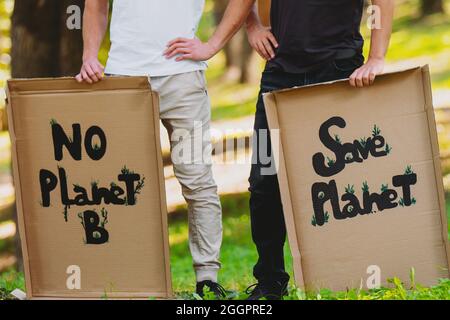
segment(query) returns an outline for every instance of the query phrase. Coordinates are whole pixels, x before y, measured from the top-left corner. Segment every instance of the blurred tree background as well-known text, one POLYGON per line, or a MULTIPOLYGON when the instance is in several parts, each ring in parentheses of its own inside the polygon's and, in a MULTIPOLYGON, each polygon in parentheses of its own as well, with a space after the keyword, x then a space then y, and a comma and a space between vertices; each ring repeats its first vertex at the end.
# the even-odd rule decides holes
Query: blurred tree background
POLYGON ((444 5, 443 0, 421 0, 421 4, 422 16, 424 16, 436 13, 443 13, 444 11, 444 5))
MULTIPOLYGON (((11 77, 18 78, 72 76, 77 72, 81 62, 82 49, 81 30, 68 30, 65 23, 68 17, 67 8, 71 5, 83 6, 84 0, 0 0, 0 88, 5 85, 5 80, 11 77)), ((396 13, 391 47, 387 59, 387 69, 428 63, 431 67, 434 95, 446 191, 450 191, 450 0, 396 0, 396 13)), ((250 135, 258 88, 258 83, 264 63, 247 44, 245 31, 241 30, 219 55, 210 61, 207 75, 212 103, 212 116, 216 126, 244 127, 243 135, 250 135)), ((224 167, 220 167, 216 177, 221 186, 224 211, 224 242, 222 258, 225 267, 220 280, 228 287, 241 290, 252 282, 251 270, 256 258, 256 251, 251 241, 248 212, 248 196, 246 189, 247 168, 229 173, 224 167), (226 172, 227 179, 222 179, 221 171, 226 172)), ((14 239, 16 232, 14 220, 14 191, 10 171, 10 145, 4 108, 5 93, 0 89, 0 114, 1 119, 0 144, 0 297, 18 286, 23 289, 23 276, 16 271, 17 261, 14 239)), ((174 287, 178 293, 192 290, 194 278, 188 253, 186 209, 177 199, 171 207, 170 223, 171 260, 174 277, 174 287)), ((205 14, 201 22, 198 36, 202 39, 209 38, 223 13, 228 0, 206 0, 205 14)), ((100 53, 101 62, 106 63, 110 37, 106 37, 100 53)), ((371 37, 364 19, 362 29, 366 40, 371 37)), ((167 177, 168 188, 175 183, 170 173, 167 177)), ((368 52, 368 41, 364 51, 368 52)), ((290 251, 286 247, 287 257, 290 251)))
POLYGON ((16 78, 45 77, 74 76, 79 70, 82 54, 82 37, 81 30, 70 30, 67 26, 67 8, 74 4, 83 11, 84 0, 36 1, 28 0, 26 1, 16 1, 11 20, 11 77, 16 78))

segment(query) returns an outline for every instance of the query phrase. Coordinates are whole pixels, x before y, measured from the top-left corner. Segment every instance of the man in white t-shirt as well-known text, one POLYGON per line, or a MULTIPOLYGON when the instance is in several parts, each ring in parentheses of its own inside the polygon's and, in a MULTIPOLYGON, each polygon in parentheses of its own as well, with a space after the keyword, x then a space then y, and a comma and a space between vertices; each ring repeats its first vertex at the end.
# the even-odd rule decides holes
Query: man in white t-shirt
MULTIPOLYGON (((108 26, 109 0, 86 0, 85 6, 83 31, 84 45, 83 64, 80 72, 75 78, 80 82, 94 83, 101 80, 104 75, 149 76, 152 88, 160 94, 160 116, 171 137, 172 157, 175 175, 182 186, 183 195, 188 204, 189 218, 189 243, 197 279, 197 293, 202 297, 205 289, 211 291, 219 298, 225 298, 226 292, 217 282, 217 277, 220 267, 219 256, 222 238, 221 206, 211 169, 210 158, 211 142, 208 136, 211 114, 204 72, 207 66, 205 62, 188 60, 180 61, 179 57, 166 58, 165 55, 169 41, 179 36, 194 39, 204 6, 204 0, 114 0, 110 31, 111 35, 111 47, 106 69, 99 63, 98 56, 100 47, 108 26), (181 150, 190 150, 199 140, 203 150, 193 149, 190 161, 175 153, 181 150)), ((245 17, 235 15, 236 9, 240 7, 241 0, 229 0, 235 10, 228 10, 224 18, 237 29, 245 17)), ((216 50, 211 46, 211 53, 216 50)))

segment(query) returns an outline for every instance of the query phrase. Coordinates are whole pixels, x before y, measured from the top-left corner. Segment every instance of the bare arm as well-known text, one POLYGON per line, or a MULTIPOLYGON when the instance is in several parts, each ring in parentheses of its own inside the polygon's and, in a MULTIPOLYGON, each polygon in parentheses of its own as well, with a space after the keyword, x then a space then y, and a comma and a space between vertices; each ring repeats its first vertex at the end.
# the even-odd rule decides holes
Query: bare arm
POLYGON ((208 42, 204 43, 197 39, 178 38, 168 43, 168 47, 164 54, 167 58, 171 58, 177 55, 179 55, 176 60, 179 61, 188 59, 198 61, 202 61, 210 59, 222 49, 225 45, 234 35, 238 31, 245 21, 255 1, 256 0, 230 0, 222 20, 213 35, 208 42))
POLYGON ((376 76, 382 73, 384 68, 385 59, 389 46, 391 36, 394 11, 394 0, 372 0, 372 5, 376 6, 380 9, 378 11, 381 15, 381 25, 372 29, 370 53, 367 61, 365 65, 355 71, 350 78, 350 85, 357 87, 362 87, 370 85, 374 83, 376 76))
POLYGON ((76 80, 80 82, 85 81, 89 83, 100 81, 103 76, 104 67, 100 63, 98 59, 99 50, 107 29, 108 24, 109 0, 86 0, 83 21, 83 41, 84 45, 83 56, 83 64, 80 73, 76 76, 76 80))

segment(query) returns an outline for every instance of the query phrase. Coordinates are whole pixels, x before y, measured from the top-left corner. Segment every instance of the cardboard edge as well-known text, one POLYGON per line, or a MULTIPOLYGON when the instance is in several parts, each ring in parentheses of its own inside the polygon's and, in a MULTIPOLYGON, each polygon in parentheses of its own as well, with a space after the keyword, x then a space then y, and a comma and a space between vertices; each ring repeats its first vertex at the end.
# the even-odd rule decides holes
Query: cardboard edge
POLYGON ((73 77, 51 78, 16 79, 11 79, 7 80, 7 85, 10 89, 11 92, 15 90, 19 94, 33 93, 37 91, 41 92, 45 92, 48 90, 50 92, 63 91, 80 92, 106 90, 126 90, 147 89, 149 86, 149 82, 148 77, 141 76, 139 77, 134 77, 118 76, 116 77, 106 77, 100 81, 94 84, 82 83, 78 83, 73 77), (50 86, 52 89, 48 89, 50 86))
POLYGON ((302 258, 299 246, 299 241, 295 227, 294 213, 293 210, 286 165, 281 137, 282 133, 280 132, 279 136, 273 136, 272 130, 280 130, 276 99, 275 94, 270 93, 263 96, 264 103, 269 126, 271 134, 272 144, 275 138, 278 138, 279 142, 279 150, 273 149, 275 154, 274 158, 279 159, 279 163, 277 164, 278 174, 278 178, 280 186, 280 190, 282 201, 286 227, 288 232, 288 238, 293 259, 294 278, 296 285, 300 288, 304 289, 305 285, 303 273, 302 258))
MULTIPOLYGON (((340 83, 348 82, 350 80, 348 79, 340 79, 338 80, 337 80, 308 85, 302 86, 298 86, 285 89, 277 90, 273 91, 273 93, 286 93, 297 90, 301 90, 313 87, 318 87, 330 85, 340 83)), ((376 77, 379 78, 384 77, 389 75, 402 73, 409 72, 417 70, 420 70, 424 68, 424 66, 416 66, 414 67, 410 67, 402 69, 393 70, 388 72, 386 72, 376 77)))
POLYGON ((450 275, 450 247, 448 239, 448 225, 446 213, 446 206, 445 193, 442 181, 442 171, 440 159, 440 154, 438 138, 433 103, 430 72, 429 67, 427 64, 421 68, 421 78, 425 100, 425 104, 424 108, 427 116, 429 133, 432 147, 434 167, 439 203, 441 220, 442 238, 446 254, 447 266, 446 266, 449 277, 450 275))
POLYGON ((91 292, 72 296, 67 294, 47 293, 42 295, 36 294, 28 300, 99 300, 99 297, 104 297, 107 299, 118 300, 148 300, 149 298, 162 299, 166 299, 165 292, 154 291, 150 292, 141 293, 137 294, 132 292, 115 292, 109 293, 105 296, 105 292, 91 292))
MULTIPOLYGON (((159 177, 160 195, 160 202, 162 215, 161 220, 162 218, 163 239, 165 260, 165 276, 166 284, 167 298, 173 298, 174 294, 173 293, 171 272, 170 259, 169 237, 168 232, 168 215, 165 186, 164 169, 162 155, 162 150, 160 140, 161 139, 157 138, 155 142, 155 145, 157 153, 157 161, 159 177)), ((151 91, 152 95, 153 107, 153 117, 155 132, 156 137, 160 137, 160 132, 159 95, 157 92, 151 91)))
POLYGON ((6 98, 6 107, 9 126, 8 127, 11 143, 11 153, 12 161, 13 179, 15 191, 16 215, 17 215, 18 229, 20 240, 22 253, 23 263, 26 288, 26 293, 27 299, 33 298, 33 289, 28 251, 28 243, 25 230, 26 227, 24 217, 22 198, 22 188, 19 170, 19 162, 17 150, 17 141, 15 133, 15 129, 13 112, 12 101, 8 84, 5 86, 6 98))

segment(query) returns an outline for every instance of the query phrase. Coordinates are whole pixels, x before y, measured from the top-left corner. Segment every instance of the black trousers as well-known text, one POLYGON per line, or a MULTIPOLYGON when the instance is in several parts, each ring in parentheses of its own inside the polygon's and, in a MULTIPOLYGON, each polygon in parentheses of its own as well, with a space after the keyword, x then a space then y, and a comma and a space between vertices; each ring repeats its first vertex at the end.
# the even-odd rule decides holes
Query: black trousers
POLYGON ((301 74, 294 74, 276 71, 265 71, 262 76, 260 93, 257 104, 255 119, 255 142, 254 158, 250 178, 250 207, 252 234, 253 240, 256 245, 259 257, 258 261, 254 268, 254 276, 261 283, 272 283, 277 282, 285 285, 289 280, 289 275, 285 272, 284 254, 283 250, 286 238, 286 230, 278 181, 276 173, 268 175, 260 170, 271 166, 267 161, 266 157, 260 157, 260 149, 264 148, 262 153, 271 156, 270 140, 266 115, 262 95, 268 92, 276 90, 319 83, 347 78, 359 67, 363 64, 364 59, 360 54, 352 58, 332 61, 312 71, 301 74), (266 140, 268 145, 264 146, 266 140))

